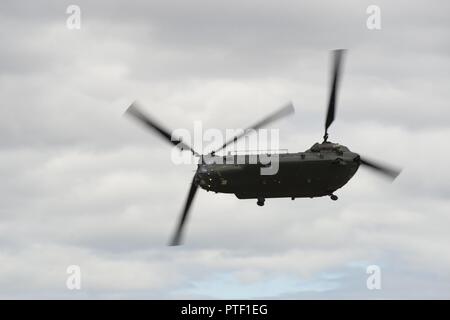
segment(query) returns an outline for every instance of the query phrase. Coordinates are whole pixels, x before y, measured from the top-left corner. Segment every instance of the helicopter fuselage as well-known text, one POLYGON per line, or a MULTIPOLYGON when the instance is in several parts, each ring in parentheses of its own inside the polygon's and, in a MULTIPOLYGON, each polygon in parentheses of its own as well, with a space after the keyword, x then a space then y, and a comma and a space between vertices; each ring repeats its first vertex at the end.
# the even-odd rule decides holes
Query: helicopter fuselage
POLYGON ((256 155, 248 155, 232 155, 222 156, 210 155, 203 158, 198 166, 196 177, 200 187, 208 191, 219 193, 233 193, 240 199, 255 199, 290 197, 294 198, 327 196, 343 186, 351 179, 358 169, 360 162, 360 158, 358 154, 352 152, 345 146, 329 142, 325 142, 321 144, 317 143, 312 147, 304 152, 278 154, 277 157, 272 157, 271 161, 278 161, 277 170, 274 174, 268 175, 261 174, 261 169, 268 164, 259 160, 263 154, 256 155))

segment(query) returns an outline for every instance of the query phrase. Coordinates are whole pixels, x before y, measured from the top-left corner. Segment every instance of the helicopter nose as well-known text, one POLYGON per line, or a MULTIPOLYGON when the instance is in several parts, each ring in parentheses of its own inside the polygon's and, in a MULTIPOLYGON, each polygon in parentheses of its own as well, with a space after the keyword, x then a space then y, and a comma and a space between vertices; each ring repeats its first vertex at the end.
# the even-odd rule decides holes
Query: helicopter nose
POLYGON ((197 179, 198 183, 202 188, 206 188, 207 190, 211 189, 211 188, 213 184, 214 173, 213 171, 209 169, 207 165, 199 165, 196 175, 198 180, 197 179))

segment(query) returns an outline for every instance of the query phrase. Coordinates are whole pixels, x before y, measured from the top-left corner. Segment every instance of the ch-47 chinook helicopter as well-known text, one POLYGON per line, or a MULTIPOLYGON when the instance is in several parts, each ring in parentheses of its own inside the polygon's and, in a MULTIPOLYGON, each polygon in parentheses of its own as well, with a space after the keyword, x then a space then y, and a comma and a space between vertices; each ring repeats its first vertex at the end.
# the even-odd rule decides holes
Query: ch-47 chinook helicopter
POLYGON ((262 120, 251 126, 235 137, 227 141, 218 149, 208 154, 201 155, 179 138, 175 138, 168 131, 139 109, 135 102, 125 112, 142 123, 182 150, 188 150, 200 159, 190 187, 187 199, 174 235, 170 245, 180 245, 183 228, 198 187, 209 191, 235 194, 238 199, 257 199, 258 206, 263 206, 266 198, 296 198, 329 196, 333 201, 338 199, 334 192, 345 185, 353 176, 361 165, 369 167, 393 180, 399 175, 400 171, 368 160, 349 150, 346 146, 328 141, 328 129, 335 117, 335 107, 340 75, 341 63, 344 50, 334 50, 333 55, 333 64, 331 87, 325 126, 325 131, 322 143, 316 143, 309 149, 303 152, 278 154, 278 171, 273 175, 261 175, 260 170, 263 165, 261 161, 250 163, 245 158, 237 159, 241 157, 248 157, 248 155, 234 155, 218 156, 216 153, 246 135, 249 131, 258 129, 282 117, 289 115, 294 112, 293 105, 290 103, 262 120))

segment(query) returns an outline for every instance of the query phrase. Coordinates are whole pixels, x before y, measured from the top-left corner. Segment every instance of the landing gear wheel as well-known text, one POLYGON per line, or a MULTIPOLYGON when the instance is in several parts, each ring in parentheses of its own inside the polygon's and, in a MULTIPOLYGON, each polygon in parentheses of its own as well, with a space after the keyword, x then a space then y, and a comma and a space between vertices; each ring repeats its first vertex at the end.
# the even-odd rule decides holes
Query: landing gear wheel
POLYGON ((264 206, 265 199, 263 198, 258 198, 257 203, 258 206, 264 206))
POLYGON ((336 195, 332 194, 333 195, 330 195, 331 200, 335 201, 339 199, 338 198, 336 195))

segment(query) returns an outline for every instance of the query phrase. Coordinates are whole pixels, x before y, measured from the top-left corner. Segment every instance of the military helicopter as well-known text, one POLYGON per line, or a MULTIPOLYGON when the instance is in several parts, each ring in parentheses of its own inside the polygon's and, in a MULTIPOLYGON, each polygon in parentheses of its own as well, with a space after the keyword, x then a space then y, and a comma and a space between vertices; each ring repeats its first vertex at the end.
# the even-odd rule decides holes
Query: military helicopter
POLYGON ((256 154, 256 162, 250 163, 248 155, 229 154, 222 156, 215 154, 247 134, 294 112, 292 102, 285 106, 245 130, 240 134, 225 142, 219 149, 204 155, 200 154, 179 138, 173 137, 170 132, 140 110, 135 101, 125 112, 156 132, 168 141, 182 150, 189 150, 194 155, 199 157, 199 162, 190 187, 185 205, 170 245, 179 245, 191 205, 199 187, 208 191, 235 194, 238 199, 257 199, 258 206, 263 206, 266 198, 310 198, 328 196, 333 200, 339 199, 334 192, 345 185, 354 175, 361 165, 371 168, 393 180, 400 174, 399 170, 378 163, 362 157, 358 154, 350 151, 346 146, 328 141, 328 130, 335 118, 337 94, 339 83, 342 57, 346 50, 333 50, 333 63, 331 87, 325 123, 325 131, 322 143, 316 143, 309 149, 303 152, 279 154, 278 159, 278 171, 272 175, 262 175, 260 169, 265 166, 259 159, 264 154, 256 154))

